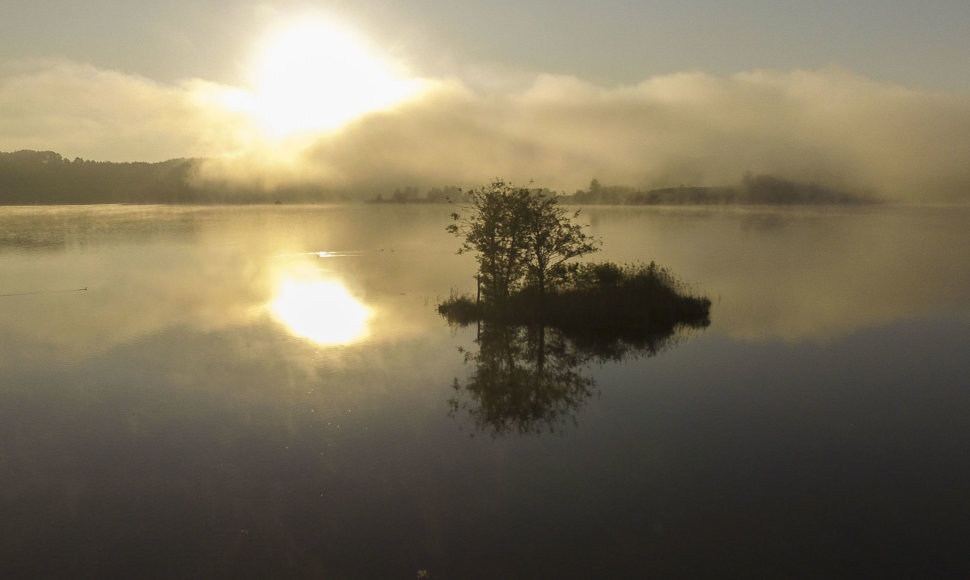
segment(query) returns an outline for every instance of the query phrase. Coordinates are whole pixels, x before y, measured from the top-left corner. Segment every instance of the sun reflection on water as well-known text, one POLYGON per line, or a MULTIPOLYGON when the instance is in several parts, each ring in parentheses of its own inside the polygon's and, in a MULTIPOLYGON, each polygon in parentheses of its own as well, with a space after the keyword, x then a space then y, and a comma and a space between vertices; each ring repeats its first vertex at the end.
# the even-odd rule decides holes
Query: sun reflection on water
POLYGON ((365 338, 368 332, 368 323, 371 313, 367 307, 351 295, 345 287, 337 281, 320 279, 301 279, 285 276, 280 283, 275 297, 270 305, 270 310, 277 319, 287 326, 292 333, 320 344, 329 345, 348 344, 365 338))

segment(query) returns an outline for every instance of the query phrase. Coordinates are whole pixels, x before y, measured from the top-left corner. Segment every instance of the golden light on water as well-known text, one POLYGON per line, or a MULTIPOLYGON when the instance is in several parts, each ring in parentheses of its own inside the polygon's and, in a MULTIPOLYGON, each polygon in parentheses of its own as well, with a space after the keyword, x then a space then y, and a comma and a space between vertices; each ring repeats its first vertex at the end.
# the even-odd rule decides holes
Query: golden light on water
POLYGON ((334 280, 283 278, 280 283, 277 293, 270 306, 270 310, 277 319, 287 326, 292 333, 320 344, 329 345, 349 344, 367 336, 370 310, 350 294, 344 286, 334 280))

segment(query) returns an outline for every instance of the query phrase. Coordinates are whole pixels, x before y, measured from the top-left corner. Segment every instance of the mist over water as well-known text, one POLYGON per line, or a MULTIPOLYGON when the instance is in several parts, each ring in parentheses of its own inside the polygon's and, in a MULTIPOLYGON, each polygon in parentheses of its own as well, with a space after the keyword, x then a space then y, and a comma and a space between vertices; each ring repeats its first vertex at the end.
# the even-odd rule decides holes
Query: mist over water
POLYGON ((966 464, 970 326, 970 216, 965 208, 879 206, 824 208, 585 208, 581 216, 605 248, 595 259, 659 262, 713 301, 710 327, 681 331, 654 352, 632 350, 614 360, 597 359, 547 333, 538 359, 536 337, 523 330, 494 339, 472 327, 449 327, 434 307, 453 292, 475 292, 473 259, 456 255, 445 206, 210 207, 104 206, 0 209, 0 545, 0 575, 7 577, 416 577, 421 570, 436 578, 641 576, 958 575, 966 571, 964 539, 970 532, 960 509, 970 477, 966 464), (542 382, 545 405, 501 398, 486 371, 514 356, 513 377, 531 381, 540 362, 560 380, 542 382))
POLYGON ((676 271, 715 301, 713 332, 722 332, 736 338, 827 342, 868 327, 928 316, 970 317, 970 249, 959 240, 965 219, 970 217, 965 208, 939 207, 829 207, 776 210, 768 208, 662 208, 636 212, 625 208, 591 208, 586 214, 595 231, 603 237, 606 251, 619 260, 639 260, 645 252, 662 264, 677 264, 676 271))

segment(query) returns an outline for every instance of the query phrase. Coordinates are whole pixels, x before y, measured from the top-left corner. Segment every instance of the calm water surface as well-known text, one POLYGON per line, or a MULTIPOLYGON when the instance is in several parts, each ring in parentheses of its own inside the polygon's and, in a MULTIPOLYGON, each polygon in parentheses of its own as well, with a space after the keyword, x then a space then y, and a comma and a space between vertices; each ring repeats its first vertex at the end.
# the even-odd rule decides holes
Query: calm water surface
POLYGON ((474 260, 455 255, 445 207, 316 206, 312 207, 76 207, 0 209, 0 577, 348 578, 955 577, 970 571, 970 213, 967 208, 737 209, 588 208, 583 215, 605 246, 598 258, 666 264, 714 302, 709 328, 684 330, 645 349, 630 345, 606 359, 585 347, 545 339, 546 390, 526 393, 498 391, 477 379, 505 362, 528 378, 537 375, 535 335, 507 328, 497 343, 476 328, 450 328, 434 307, 452 292, 474 292, 474 260))

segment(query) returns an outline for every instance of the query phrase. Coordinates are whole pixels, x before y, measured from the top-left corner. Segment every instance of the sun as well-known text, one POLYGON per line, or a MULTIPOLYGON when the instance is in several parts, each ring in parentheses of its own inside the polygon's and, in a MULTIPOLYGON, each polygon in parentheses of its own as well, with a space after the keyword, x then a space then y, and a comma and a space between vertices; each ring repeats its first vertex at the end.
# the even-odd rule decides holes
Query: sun
POLYGON ((259 48, 251 68, 252 90, 234 99, 236 107, 246 109, 272 137, 281 137, 302 132, 315 132, 335 129, 365 113, 386 108, 412 96, 419 90, 420 82, 416 79, 403 78, 363 39, 347 28, 319 18, 309 18, 281 28, 269 35, 259 48))

